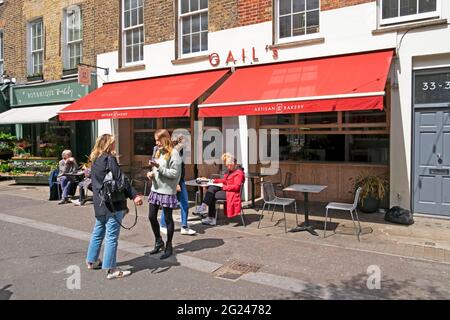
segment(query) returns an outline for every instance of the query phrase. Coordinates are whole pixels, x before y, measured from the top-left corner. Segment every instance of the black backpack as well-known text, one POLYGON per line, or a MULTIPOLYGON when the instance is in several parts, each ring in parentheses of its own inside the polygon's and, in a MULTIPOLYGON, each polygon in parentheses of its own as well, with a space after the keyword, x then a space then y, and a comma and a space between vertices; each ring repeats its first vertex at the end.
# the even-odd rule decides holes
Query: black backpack
POLYGON ((413 217, 410 211, 402 208, 398 206, 394 206, 386 212, 384 219, 387 221, 394 223, 405 225, 412 225, 414 222, 413 217))

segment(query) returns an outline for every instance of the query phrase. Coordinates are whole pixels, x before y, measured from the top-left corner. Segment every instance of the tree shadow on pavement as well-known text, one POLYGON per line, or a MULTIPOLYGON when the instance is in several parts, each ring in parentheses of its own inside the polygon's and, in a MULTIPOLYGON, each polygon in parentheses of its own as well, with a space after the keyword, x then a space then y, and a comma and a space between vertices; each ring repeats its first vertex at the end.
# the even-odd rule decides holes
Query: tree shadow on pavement
POLYGON ((0 289, 0 300, 9 300, 13 294, 13 292, 9 290, 8 289, 13 286, 10 284, 9 284, 0 289))
POLYGON ((313 284, 305 284, 304 289, 300 292, 294 293, 288 296, 283 299, 304 299, 311 300, 316 299, 339 300, 374 300, 385 299, 389 300, 402 299, 408 300, 415 299, 450 299, 450 292, 442 288, 426 283, 422 280, 410 278, 405 280, 393 279, 382 275, 379 285, 379 289, 377 289, 376 282, 369 278, 367 274, 362 273, 352 277, 350 279, 327 285, 313 284))

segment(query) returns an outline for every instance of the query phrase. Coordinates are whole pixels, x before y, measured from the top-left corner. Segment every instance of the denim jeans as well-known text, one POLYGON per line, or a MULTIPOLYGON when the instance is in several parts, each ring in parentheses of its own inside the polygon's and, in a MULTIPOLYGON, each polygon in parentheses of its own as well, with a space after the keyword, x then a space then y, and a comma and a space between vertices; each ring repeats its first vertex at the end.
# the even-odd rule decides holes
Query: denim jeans
MULTIPOLYGON (((181 209, 181 214, 182 228, 188 228, 188 226, 187 222, 189 205, 188 202, 188 194, 187 189, 185 183, 185 181, 180 181, 180 183, 179 183, 181 191, 177 194, 181 209)), ((164 216, 164 208, 163 208, 161 217, 160 222, 161 227, 166 227, 164 216)))
POLYGON ((96 217, 96 220, 91 237, 90 243, 88 249, 86 261, 89 263, 93 263, 98 260, 103 239, 106 237, 103 258, 102 265, 102 269, 114 269, 116 266, 116 259, 119 235, 121 226, 118 222, 122 221, 125 211, 119 211, 114 214, 110 214, 103 216, 96 217))
POLYGON ((67 176, 62 176, 60 177, 60 181, 62 192, 62 197, 63 199, 68 197, 68 194, 70 190, 72 182, 67 176))

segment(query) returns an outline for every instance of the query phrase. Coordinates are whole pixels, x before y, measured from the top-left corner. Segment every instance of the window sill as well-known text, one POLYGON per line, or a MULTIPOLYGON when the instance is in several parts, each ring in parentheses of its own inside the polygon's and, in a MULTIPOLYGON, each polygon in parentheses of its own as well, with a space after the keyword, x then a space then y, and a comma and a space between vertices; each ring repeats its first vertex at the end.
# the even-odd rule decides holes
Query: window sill
POLYGON ((117 69, 116 68, 116 72, 129 72, 145 70, 145 64, 142 64, 138 65, 124 67, 121 67, 117 69))
POLYGON ((291 48, 297 47, 310 45, 321 44, 325 42, 325 37, 320 37, 322 38, 317 38, 299 41, 282 43, 276 44, 269 46, 270 49, 274 48, 278 49, 282 49, 291 48))
POLYGON ((447 19, 441 19, 437 20, 434 20, 430 21, 430 20, 405 24, 397 25, 386 27, 380 27, 376 30, 372 30, 372 35, 378 35, 393 32, 398 32, 405 31, 412 28, 419 28, 432 26, 447 25, 447 19))
POLYGON ((204 55, 201 55, 193 57, 184 58, 180 58, 172 60, 171 62, 173 65, 177 65, 184 64, 192 63, 209 60, 210 55, 208 54, 204 55))
POLYGON ((44 82, 43 76, 27 76, 27 82, 28 84, 35 83, 44 82))

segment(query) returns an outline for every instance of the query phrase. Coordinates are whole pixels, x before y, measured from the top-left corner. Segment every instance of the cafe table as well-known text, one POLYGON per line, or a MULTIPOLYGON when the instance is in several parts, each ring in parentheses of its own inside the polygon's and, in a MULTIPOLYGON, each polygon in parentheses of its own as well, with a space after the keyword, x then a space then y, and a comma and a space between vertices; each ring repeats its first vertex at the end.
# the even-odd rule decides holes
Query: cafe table
POLYGON ((327 188, 329 186, 319 185, 297 184, 293 184, 283 189, 283 191, 294 192, 302 192, 304 195, 304 202, 305 220, 303 224, 296 227, 288 231, 290 232, 294 232, 307 231, 313 235, 318 236, 317 232, 315 232, 314 228, 309 222, 309 206, 308 197, 309 193, 319 193, 327 188))
POLYGON ((197 201, 197 198, 196 201, 196 206, 198 206, 200 204, 203 198, 203 188, 208 186, 208 182, 206 181, 198 181, 197 179, 194 179, 185 181, 185 186, 197 187, 199 191, 200 199, 201 200, 197 201), (200 201, 200 203, 197 202, 199 202, 200 201))

